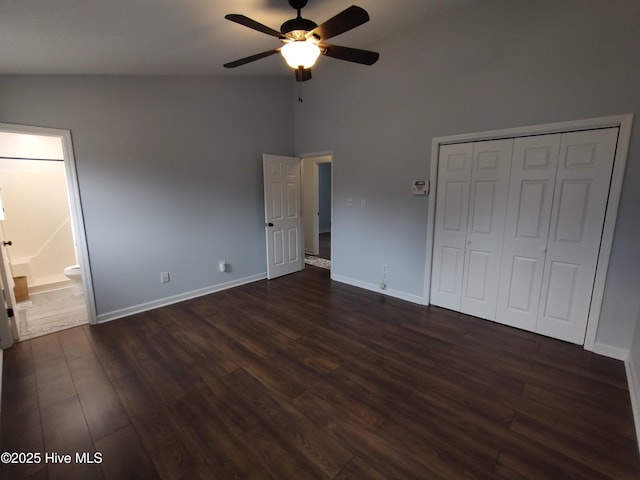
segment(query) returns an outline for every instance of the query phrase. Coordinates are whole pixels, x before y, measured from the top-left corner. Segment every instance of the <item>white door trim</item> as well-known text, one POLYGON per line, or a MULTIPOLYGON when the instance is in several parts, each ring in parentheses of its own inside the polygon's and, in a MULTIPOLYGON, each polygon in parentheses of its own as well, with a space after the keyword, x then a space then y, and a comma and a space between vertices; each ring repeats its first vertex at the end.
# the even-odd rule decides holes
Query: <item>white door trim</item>
POLYGON ((0 123, 0 131, 15 133, 57 137, 61 139, 64 157, 64 161, 71 215, 75 237, 77 244, 78 260, 81 267, 84 293, 89 323, 93 325, 97 323, 96 307, 88 251, 77 173, 72 141, 70 130, 11 124, 0 123))
POLYGON ((305 254, 314 255, 318 255, 319 249, 319 217, 318 213, 319 209, 318 180, 319 174, 318 163, 311 157, 306 159, 301 159, 301 191, 302 214, 303 226, 303 248, 305 254))
POLYGON ((430 305, 431 276, 434 236, 435 206, 438 171, 438 156, 441 145, 535 135, 612 127, 619 127, 619 134, 604 225, 600 253, 597 264, 591 305, 588 320, 584 346, 585 350, 594 351, 596 336, 600 315, 617 214, 627 158, 633 120, 633 114, 621 115, 522 127, 432 138, 430 181, 432 190, 429 195, 425 270, 423 304, 430 305))
POLYGON ((302 192, 303 241, 305 254, 314 255, 318 255, 319 249, 319 212, 320 208, 319 203, 319 164, 332 164, 332 155, 322 155, 320 156, 299 156, 301 162, 302 192))

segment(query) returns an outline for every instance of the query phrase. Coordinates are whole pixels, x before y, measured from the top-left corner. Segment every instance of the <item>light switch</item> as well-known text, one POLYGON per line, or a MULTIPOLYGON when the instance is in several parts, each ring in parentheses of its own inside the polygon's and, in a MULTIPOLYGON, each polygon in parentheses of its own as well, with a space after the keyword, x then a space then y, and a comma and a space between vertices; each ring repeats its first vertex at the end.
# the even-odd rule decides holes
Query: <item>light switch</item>
POLYGON ((347 198, 346 201, 346 206, 351 207, 353 204, 353 202, 351 198, 347 198))

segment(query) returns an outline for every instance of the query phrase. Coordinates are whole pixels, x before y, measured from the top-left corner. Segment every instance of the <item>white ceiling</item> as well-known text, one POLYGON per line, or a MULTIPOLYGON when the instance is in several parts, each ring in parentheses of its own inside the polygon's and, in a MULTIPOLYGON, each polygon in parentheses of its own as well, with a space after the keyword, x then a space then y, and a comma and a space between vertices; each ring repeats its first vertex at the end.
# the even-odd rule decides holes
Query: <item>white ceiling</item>
MULTIPOLYGON (((279 43, 277 39, 223 19, 226 13, 243 14, 277 30, 284 21, 294 17, 296 13, 285 0, 0 0, 0 74, 290 74, 280 56, 272 56, 232 70, 222 68, 224 63, 277 47, 279 43)), ((320 24, 354 3, 368 11, 372 21, 329 41, 338 45, 374 50, 381 40, 441 8, 468 3, 474 0, 310 0, 302 12, 303 16, 320 24)), ((328 57, 320 61, 337 61, 328 57)))

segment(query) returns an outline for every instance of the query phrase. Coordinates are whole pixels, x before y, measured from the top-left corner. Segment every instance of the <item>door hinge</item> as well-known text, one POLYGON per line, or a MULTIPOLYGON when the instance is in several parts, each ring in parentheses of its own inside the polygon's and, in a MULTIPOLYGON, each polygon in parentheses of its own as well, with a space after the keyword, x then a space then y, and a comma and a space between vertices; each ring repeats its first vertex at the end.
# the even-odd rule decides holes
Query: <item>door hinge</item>
POLYGON ((12 317, 14 316, 14 312, 12 308, 7 308, 7 315, 8 317, 12 317))

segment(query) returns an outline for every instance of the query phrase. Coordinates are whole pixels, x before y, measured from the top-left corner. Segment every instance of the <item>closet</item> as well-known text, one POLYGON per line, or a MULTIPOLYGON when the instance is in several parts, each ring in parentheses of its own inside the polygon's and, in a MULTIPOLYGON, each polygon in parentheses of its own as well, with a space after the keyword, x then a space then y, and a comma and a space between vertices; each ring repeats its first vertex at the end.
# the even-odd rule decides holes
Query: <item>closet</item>
POLYGON ((439 148, 436 207, 431 280, 431 304, 579 344, 584 340, 601 240, 618 135, 618 127, 443 145, 439 148))

